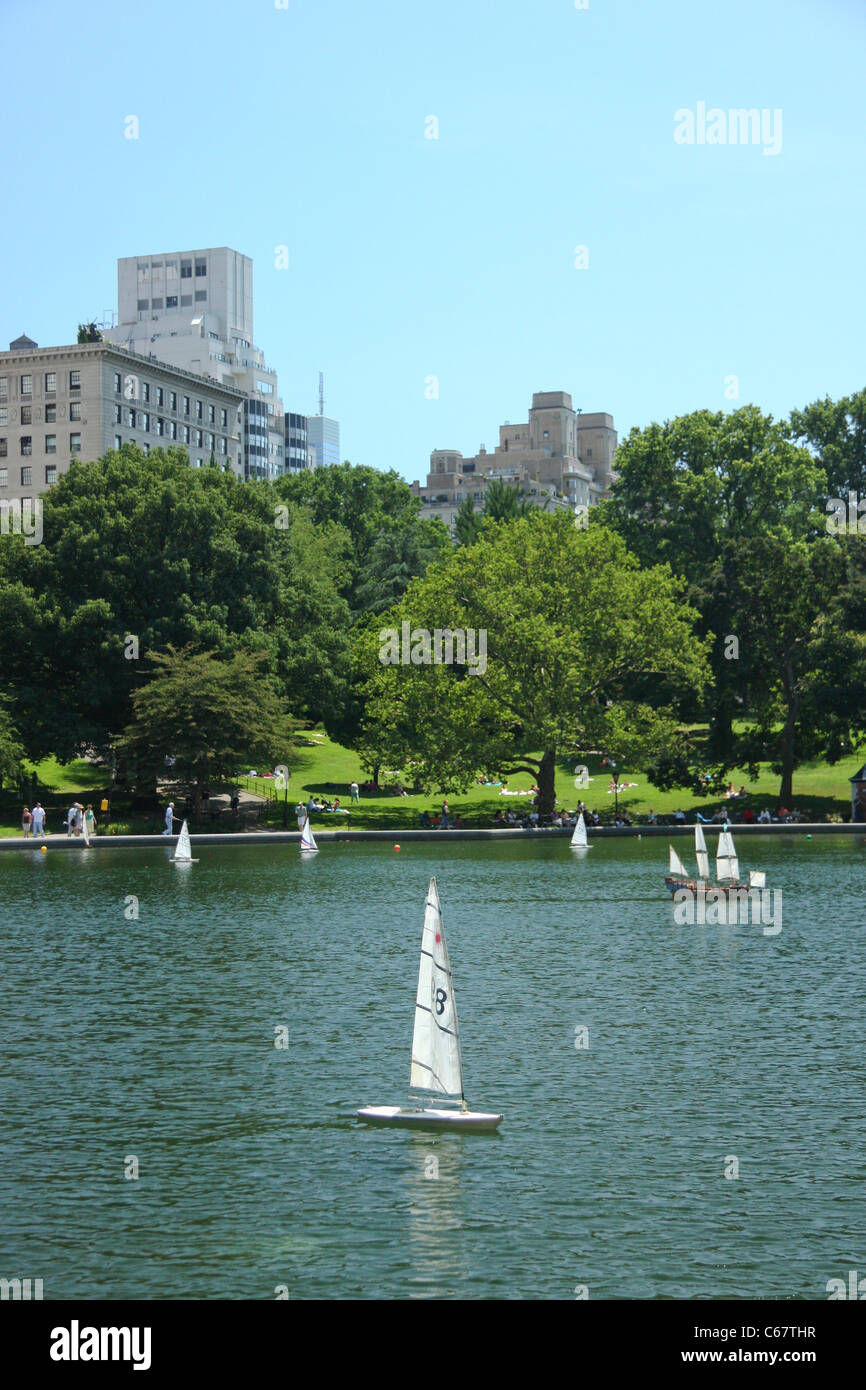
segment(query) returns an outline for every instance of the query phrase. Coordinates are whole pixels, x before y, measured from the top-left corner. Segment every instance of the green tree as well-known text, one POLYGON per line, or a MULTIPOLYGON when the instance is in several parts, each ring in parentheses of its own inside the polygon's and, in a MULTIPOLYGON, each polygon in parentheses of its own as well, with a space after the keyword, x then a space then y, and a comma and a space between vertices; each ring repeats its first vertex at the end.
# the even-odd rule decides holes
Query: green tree
POLYGON ((677 723, 661 704, 631 698, 631 682, 656 676, 698 692, 704 683, 706 646, 690 630, 694 614, 681 600, 683 586, 664 566, 642 571, 619 537, 601 527, 580 530, 566 513, 547 515, 534 508, 529 515, 509 524, 488 524, 473 547, 459 547, 413 583, 388 620, 398 632, 404 619, 414 632, 412 665, 389 661, 387 630, 363 629, 358 658, 367 671, 367 710, 362 739, 368 758, 399 765, 414 759, 420 783, 454 789, 468 786, 479 772, 531 773, 539 785, 539 811, 549 813, 554 804, 557 757, 600 748, 631 764, 677 739, 677 723), (473 631, 474 657, 463 664, 440 661, 416 634, 438 630, 473 631), (486 659, 481 661, 480 632, 486 633, 486 659))
POLYGON ((457 543, 466 546, 473 544, 477 540, 483 525, 483 515, 476 511, 473 497, 467 493, 463 498, 456 514, 454 524, 454 531, 457 543))
POLYGON ((102 336, 95 322, 88 323, 79 323, 77 334, 77 344, 94 343, 103 341, 102 336))
POLYGON ((23 778, 23 765, 24 749, 10 715, 10 703, 7 697, 0 692, 0 789, 12 782, 18 783, 23 778))
POLYGON ((829 495, 843 499, 847 503, 849 491, 855 491, 860 499, 866 496, 866 389, 834 402, 828 397, 791 413, 790 426, 793 439, 810 450, 825 473, 829 495))
MULTIPOLYGON (((611 499, 599 506, 595 520, 615 528, 644 565, 666 563, 687 582, 687 599, 700 613, 700 634, 713 634, 712 667, 714 676, 708 757, 722 766, 734 766, 739 755, 733 729, 733 719, 742 717, 747 692, 757 692, 766 666, 760 648, 739 639, 741 618, 733 584, 741 555, 762 538, 776 538, 784 546, 822 534, 826 476, 806 450, 790 442, 788 427, 750 405, 728 414, 705 411, 633 431, 616 452, 617 478, 611 499), (738 657, 731 659, 732 636, 739 640, 738 657)), ((702 711, 681 705, 682 714, 696 718, 702 711)))
MULTIPOLYGON (((74 466, 44 498, 43 544, 26 547, 18 536, 0 542, 0 633, 6 682, 14 698, 14 715, 31 759, 51 752, 64 760, 90 751, 107 757, 114 735, 129 723, 141 652, 191 646, 228 657, 241 648, 265 652, 268 672, 286 706, 312 719, 332 717, 347 689, 350 614, 331 577, 318 528, 296 507, 277 514, 278 500, 270 483, 243 484, 218 469, 190 469, 185 450, 154 451, 148 456, 127 445, 93 463, 74 466)), ((332 529, 325 534, 339 555, 346 536, 332 529)))
POLYGON ((484 519, 494 522, 508 522, 529 514, 533 509, 533 505, 529 499, 522 497, 517 486, 508 484, 499 479, 494 479, 487 489, 484 508, 484 519))
POLYGON ((135 769, 134 778, 138 788, 155 786, 158 776, 165 776, 167 759, 171 759, 171 778, 193 784, 197 814, 200 808, 201 788, 211 782, 231 778, 239 764, 261 761, 284 762, 289 758, 292 729, 297 725, 283 714, 275 691, 262 673, 262 654, 239 651, 228 659, 189 647, 179 651, 170 646, 166 652, 149 654, 152 671, 132 697, 133 719, 116 742, 119 753, 135 769))

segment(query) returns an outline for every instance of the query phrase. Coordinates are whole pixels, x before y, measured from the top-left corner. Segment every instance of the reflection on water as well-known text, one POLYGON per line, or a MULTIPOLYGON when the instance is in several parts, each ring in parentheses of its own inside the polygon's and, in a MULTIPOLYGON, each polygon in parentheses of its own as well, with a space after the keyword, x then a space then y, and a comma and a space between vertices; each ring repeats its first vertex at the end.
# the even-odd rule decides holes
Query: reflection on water
POLYGON ((449 1297, 459 1293, 465 1261, 459 1236, 462 1229, 460 1172, 463 1155, 461 1137, 423 1134, 410 1132, 404 1185, 408 1202, 410 1255, 410 1297, 449 1297), (449 1145, 448 1138, 456 1138, 456 1143, 449 1145))

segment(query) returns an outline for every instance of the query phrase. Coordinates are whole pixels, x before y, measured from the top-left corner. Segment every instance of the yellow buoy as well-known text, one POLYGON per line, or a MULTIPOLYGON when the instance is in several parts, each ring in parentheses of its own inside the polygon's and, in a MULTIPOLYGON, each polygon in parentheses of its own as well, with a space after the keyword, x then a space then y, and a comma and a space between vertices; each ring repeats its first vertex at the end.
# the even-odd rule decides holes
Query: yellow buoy
POLYGON ((47 847, 43 845, 40 852, 44 854, 47 853, 47 847))

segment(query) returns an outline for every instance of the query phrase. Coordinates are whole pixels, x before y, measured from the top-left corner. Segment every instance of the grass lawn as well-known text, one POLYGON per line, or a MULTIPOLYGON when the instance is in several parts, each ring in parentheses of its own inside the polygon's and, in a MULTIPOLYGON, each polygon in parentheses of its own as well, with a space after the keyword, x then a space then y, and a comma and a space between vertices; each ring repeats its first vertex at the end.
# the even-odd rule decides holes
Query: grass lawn
MULTIPOLYGON (((417 828, 419 811, 440 811, 444 793, 401 797, 387 794, 386 783, 398 780, 399 773, 380 772, 381 791, 377 794, 361 793, 360 804, 351 805, 349 786, 353 779, 361 785, 367 779, 356 753, 330 740, 322 730, 300 737, 290 767, 287 822, 290 829, 296 829, 295 804, 313 793, 320 799, 338 798, 351 812, 351 817, 321 813, 313 821, 320 828, 400 829, 417 828)), ((794 807, 811 820, 837 819, 851 807, 848 779, 866 760, 866 748, 859 756, 832 766, 822 763, 806 764, 795 773, 794 807)), ((63 833, 61 821, 70 800, 92 801, 101 822, 97 799, 105 787, 106 770, 83 761, 62 765, 49 758, 36 766, 40 784, 38 795, 48 810, 48 827, 54 834, 63 833)), ((711 816, 721 804, 736 809, 742 804, 713 798, 703 799, 681 791, 662 792, 655 788, 641 772, 618 768, 621 783, 636 783, 619 794, 619 805, 633 820, 653 810, 663 816, 681 808, 692 821, 696 810, 711 816)), ((604 818, 613 813, 614 797, 608 793, 610 769, 600 767, 598 758, 588 757, 590 784, 585 790, 574 787, 574 759, 561 759, 556 780, 558 805, 573 809, 580 797, 604 818)), ((502 796, 499 788, 475 786, 466 793, 448 796, 452 817, 459 813, 467 827, 490 825, 497 810, 530 810, 532 796, 502 796)), ((745 785, 756 813, 766 805, 774 814, 778 807, 779 778, 764 764, 756 781, 750 782, 744 769, 734 770, 729 778, 736 786, 745 785)), ((284 805, 272 779, 241 777, 234 784, 269 801, 261 823, 277 829, 283 825, 284 805)), ((133 817, 117 802, 113 811, 113 824, 132 833, 149 833, 162 829, 162 813, 133 817)), ((20 835, 20 805, 4 793, 0 824, 0 835, 20 835)), ((525 773, 508 779, 509 791, 528 791, 533 779, 525 773)))

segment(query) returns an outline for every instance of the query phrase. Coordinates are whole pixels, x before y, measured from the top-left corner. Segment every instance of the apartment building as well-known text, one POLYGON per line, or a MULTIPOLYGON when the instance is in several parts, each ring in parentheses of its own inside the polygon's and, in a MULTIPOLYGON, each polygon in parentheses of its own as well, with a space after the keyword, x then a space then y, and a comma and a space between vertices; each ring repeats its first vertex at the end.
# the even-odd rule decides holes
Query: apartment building
POLYGON ((129 441, 145 451, 179 445, 187 449, 193 466, 207 465, 213 455, 218 465, 243 477, 243 457, 237 417, 247 398, 240 389, 104 342, 41 348, 33 340, 23 336, 10 344, 9 352, 0 352, 0 501, 33 498, 46 492, 76 462, 89 462, 129 441))
POLYGON ((613 461, 618 441, 612 416, 606 413, 586 414, 573 408, 571 396, 563 391, 534 393, 526 422, 515 424, 507 422, 499 427, 499 443, 492 455, 482 446, 477 455, 467 458, 455 449, 433 449, 426 484, 412 483, 412 490, 421 497, 423 515, 438 515, 450 528, 465 496, 471 496, 479 510, 483 510, 486 493, 494 479, 514 485, 529 500, 548 509, 562 507, 579 510, 590 507, 606 496, 614 478, 613 461))
POLYGON ((242 446, 242 472, 245 479, 277 477, 285 470, 285 428, 276 372, 266 365, 263 351, 254 345, 253 260, 230 248, 220 247, 123 257, 117 261, 118 325, 103 332, 106 339, 140 354, 216 380, 241 391, 244 397, 238 423, 242 446))

